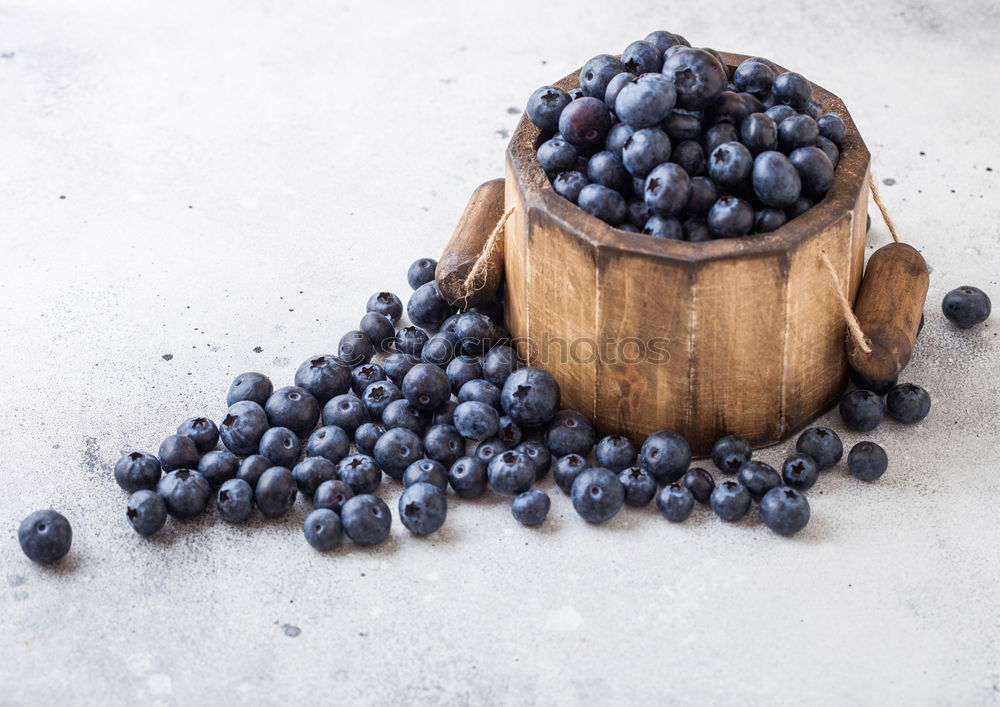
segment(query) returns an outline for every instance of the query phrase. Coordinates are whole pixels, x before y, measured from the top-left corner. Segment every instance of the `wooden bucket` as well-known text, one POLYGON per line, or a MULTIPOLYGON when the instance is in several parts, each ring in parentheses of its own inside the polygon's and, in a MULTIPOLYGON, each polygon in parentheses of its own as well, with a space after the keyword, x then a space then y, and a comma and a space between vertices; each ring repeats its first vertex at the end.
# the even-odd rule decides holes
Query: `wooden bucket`
MULTIPOLYGON (((729 433, 741 434, 758 447, 777 443, 803 427, 838 400, 846 384, 845 320, 821 253, 832 261, 850 303, 854 301, 863 273, 870 155, 842 100, 815 84, 814 97, 824 110, 841 113, 848 127, 833 185, 822 202, 773 233, 698 243, 659 239, 610 227, 555 193, 534 157, 541 133, 523 116, 507 150, 505 190, 506 207, 516 207, 505 227, 506 323, 530 362, 552 371, 561 386, 563 407, 578 409, 592 419, 600 435, 618 433, 639 441, 660 428, 683 433, 696 455, 706 455, 717 438, 729 433)), ((566 90, 579 85, 576 72, 556 84, 566 90)), ((730 72, 746 57, 722 54, 730 72)))

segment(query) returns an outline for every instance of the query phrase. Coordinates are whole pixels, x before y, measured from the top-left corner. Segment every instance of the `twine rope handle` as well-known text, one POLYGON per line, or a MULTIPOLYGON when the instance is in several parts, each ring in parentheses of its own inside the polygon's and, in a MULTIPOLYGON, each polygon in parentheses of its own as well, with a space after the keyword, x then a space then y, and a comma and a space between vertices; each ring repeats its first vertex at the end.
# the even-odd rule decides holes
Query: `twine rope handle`
POLYGON ((890 217, 886 208, 880 196, 875 178, 873 174, 869 173, 868 183, 874 200, 880 211, 884 221, 895 243, 899 243, 900 239, 894 223, 890 217))
POLYGON ((503 235, 505 223, 516 209, 512 206, 506 210, 492 230, 475 262, 467 275, 463 285, 467 297, 485 287, 489 270, 499 258, 503 257, 504 243, 503 235))
POLYGON ((856 346, 867 355, 872 352, 871 342, 862 329, 858 320, 853 311, 852 307, 845 294, 843 285, 829 257, 826 252, 821 252, 821 259, 829 274, 839 302, 841 304, 842 312, 850 334, 856 346))

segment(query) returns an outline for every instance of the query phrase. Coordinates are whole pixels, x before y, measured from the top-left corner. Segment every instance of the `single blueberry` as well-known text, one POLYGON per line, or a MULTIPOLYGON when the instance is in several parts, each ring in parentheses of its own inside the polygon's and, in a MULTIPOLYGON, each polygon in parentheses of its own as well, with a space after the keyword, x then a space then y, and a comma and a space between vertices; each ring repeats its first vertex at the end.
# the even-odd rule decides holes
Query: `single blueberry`
POLYGON ((778 126, 778 132, 779 148, 787 154, 799 148, 814 145, 819 135, 816 121, 807 115, 799 114, 785 119, 778 126))
POLYGON ((253 488, 255 488, 260 478, 266 470, 272 466, 271 462, 266 457, 257 454, 244 457, 237 472, 237 478, 244 480, 253 488))
POLYGON ((367 302, 366 309, 367 312, 374 312, 386 316, 392 323, 396 323, 402 315, 403 309, 402 303, 399 297, 393 293, 389 292, 379 292, 372 295, 367 302))
POLYGON ((765 525, 774 532, 783 535, 792 535, 803 529, 808 523, 810 516, 810 508, 806 497, 797 490, 789 488, 775 488, 768 492, 760 502, 760 516, 765 525))
POLYGON ((888 413, 896 421, 906 424, 913 424, 922 420, 928 415, 931 405, 931 400, 927 391, 918 385, 906 383, 894 386, 888 393, 886 397, 886 405, 888 413))
POLYGON ((644 40, 638 40, 628 45, 622 52, 621 61, 627 71, 636 74, 641 74, 657 72, 662 68, 662 50, 654 43, 644 40))
MULTIPOLYGON (((614 110, 618 95, 623 87, 637 78, 637 74, 626 71, 616 75, 608 82, 603 99, 605 104, 609 109, 614 110)), ((616 127, 622 126, 633 130, 635 129, 624 123, 618 123, 609 131, 608 140, 609 140, 616 127)), ((614 152, 620 156, 620 150, 611 150, 614 152)), ((606 139, 606 147, 608 143, 606 139)))
POLYGON ((800 195, 802 186, 799 174, 795 167, 786 156, 776 151, 766 151, 761 153, 755 158, 752 170, 752 184, 754 192, 758 199, 768 206, 779 208, 787 208, 796 202, 800 195))
POLYGON ((580 207, 592 215, 612 225, 620 224, 624 220, 627 213, 626 203, 621 193, 610 188, 599 184, 587 184, 580 192, 577 202, 580 207))
POLYGON ((559 173, 552 182, 553 189, 562 197, 574 203, 578 203, 579 195, 583 188, 590 183, 584 173, 573 170, 559 173))
POLYGON ((459 404, 474 401, 479 402, 499 410, 501 407, 501 391, 499 387, 483 379, 474 379, 465 383, 458 391, 457 396, 459 404))
POLYGON ((147 537, 159 531, 165 523, 167 517, 166 508, 162 498, 154 491, 147 489, 142 489, 134 493, 129 497, 126 510, 126 517, 130 525, 140 536, 147 537))
POLYGON ((236 477, 241 465, 239 457, 229 451, 219 450, 214 450, 205 454, 199 462, 197 469, 206 479, 212 488, 218 488, 225 482, 236 477))
POLYGON ((135 451, 124 454, 116 463, 114 469, 114 477, 119 486, 129 494, 145 489, 155 489, 161 475, 161 467, 158 459, 151 454, 135 451))
POLYGON ((214 449, 219 441, 219 432, 215 423, 210 419, 203 417, 195 417, 182 422, 177 429, 176 434, 191 438, 195 445, 199 454, 204 454, 214 449))
POLYGON ((800 74, 793 72, 784 72, 775 77, 772 88, 773 95, 780 103, 788 105, 798 111, 804 110, 812 98, 812 85, 800 74))
POLYGON ((645 41, 652 43, 663 53, 668 49, 675 46, 690 46, 687 41, 680 35, 661 30, 652 32, 645 37, 645 41))
POLYGON ((407 273, 407 280, 409 285, 413 290, 417 290, 421 286, 434 280, 437 261, 430 258, 420 258, 412 263, 409 267, 407 273))
POLYGON ((324 404, 331 398, 345 392, 349 389, 351 381, 351 370, 340 360, 330 354, 313 356, 302 363, 296 371, 294 378, 295 385, 309 392, 317 401, 320 405, 324 404))
POLYGON ((621 158, 608 151, 601 151, 592 156, 588 161, 587 176, 592 184, 604 186, 621 194, 626 193, 630 189, 631 177, 621 158))
POLYGON ((696 501, 702 504, 708 504, 710 501, 711 494, 715 487, 714 477, 707 471, 699 467, 693 467, 686 472, 682 478, 681 482, 692 494, 696 501))
POLYGON ((683 211, 687 204, 691 193, 691 181, 689 176, 683 168, 676 164, 670 163, 664 163, 653 169, 646 177, 644 191, 644 199, 646 203, 655 213, 666 216, 675 215, 683 211))
POLYGON ((682 109, 674 109, 660 125, 661 129, 674 141, 694 140, 701 137, 702 129, 702 115, 698 112, 694 112, 682 109))
POLYGON ((464 498, 473 498, 481 496, 488 484, 487 463, 481 459, 471 456, 463 456, 454 462, 449 469, 448 476, 449 483, 457 495, 464 498))
POLYGON ((295 478, 290 470, 284 467, 272 467, 261 475, 254 492, 256 505, 265 517, 276 517, 284 515, 292 508, 297 497, 298 492, 295 478))
POLYGON ((683 522, 691 515, 695 502, 694 496, 685 485, 674 483, 664 487, 656 497, 657 506, 664 518, 672 522, 683 522))
POLYGON ((772 208, 764 208, 755 213, 753 232, 758 233, 767 233, 775 231, 787 222, 787 217, 784 211, 772 208))
POLYGON ((671 80, 676 89, 676 102, 679 107, 694 110, 699 110, 710 106, 727 87, 727 74, 724 67, 715 56, 703 49, 682 48, 665 57, 662 73, 671 80))
MULTIPOLYGON (((345 393, 329 400, 324 406, 322 412, 322 422, 324 426, 334 426, 339 427, 350 436, 363 423, 369 420, 368 411, 364 402, 358 397, 352 393, 345 393)), ((382 387, 388 388, 388 383, 382 387)))
POLYGON ((239 523, 248 519, 252 512, 254 503, 254 491, 246 481, 236 478, 226 480, 220 487, 216 497, 216 506, 220 516, 225 522, 234 523, 239 523))
POLYGON ((342 537, 342 525, 340 516, 332 510, 325 508, 317 508, 308 514, 303 522, 303 532, 308 543, 317 551, 324 552, 332 550, 340 544, 342 537))
POLYGON ((536 472, 536 480, 546 475, 552 460, 552 456, 548 449, 541 443, 536 441, 525 441, 518 444, 513 449, 524 454, 534 463, 536 472))
MULTIPOLYGON (((382 366, 376 363, 370 363, 358 366, 350 371, 350 390, 356 395, 361 397, 367 388, 374 383, 387 381, 387 377, 382 366)), ((349 392, 345 390, 340 393, 349 392)))
POLYGON ((517 447, 523 440, 524 434, 521 428, 507 416, 501 416, 498 421, 498 428, 495 437, 502 441, 508 449, 517 447))
POLYGON ((189 437, 175 434, 164 439, 159 448, 158 456, 163 471, 167 472, 179 469, 196 469, 200 458, 200 454, 194 441, 189 437))
POLYGON ((782 485, 782 476, 771 466, 761 461, 755 460, 749 460, 743 464, 738 473, 737 479, 748 491, 753 499, 759 502, 769 490, 782 485))
POLYGON ((363 454, 356 454, 344 458, 338 466, 338 477, 350 486, 354 494, 367 494, 374 493, 381 484, 382 476, 382 470, 371 456, 363 454))
MULTIPOLYGON (((837 146, 832 142, 821 135, 817 138, 815 146, 823 151, 829 160, 834 169, 837 167, 840 157, 840 152, 837 146)), ((870 216, 866 216, 867 220, 866 233, 870 228, 870 216)))
POLYGON ((787 457, 782 466, 782 479, 786 485, 800 491, 805 491, 812 487, 818 479, 819 468, 814 459, 808 454, 798 452, 787 457))
POLYGON ((405 428, 423 436, 427 426, 427 421, 421 412, 404 399, 394 401, 387 406, 383 412, 382 423, 386 430, 397 428, 405 428))
MULTIPOLYGON (((588 96, 572 101, 562 112, 559 119, 559 132, 563 138, 576 147, 588 153, 600 148, 604 143, 612 124, 611 113, 607 106, 598 98, 588 96)), ((600 98, 603 99, 603 88, 600 98)))
POLYGON ((623 86, 616 97, 614 111, 622 121, 636 128, 643 128, 655 126, 667 118, 675 106, 678 99, 677 90, 670 79, 660 73, 644 73, 623 86))
POLYGON ((778 144, 777 125, 770 117, 763 113, 752 113, 740 124, 740 134, 742 142, 753 155, 763 152, 776 150, 778 144))
POLYGON ((384 351, 391 347, 395 340, 395 328, 392 322, 384 315, 374 312, 367 312, 360 321, 359 328, 368 338, 378 350, 384 351))
POLYGON ((367 413, 368 418, 375 420, 381 420, 387 407, 395 401, 404 400, 403 394, 397 385, 390 381, 378 381, 370 384, 362 393, 361 402, 367 413))
POLYGON ((853 446, 848 455, 848 468, 850 473, 857 478, 866 481, 873 481, 881 477, 886 471, 888 464, 887 454, 881 446, 873 442, 863 441, 853 446))
POLYGON ((562 111, 572 100, 567 92, 555 86, 544 86, 535 90, 528 99, 526 110, 529 119, 542 131, 553 132, 558 129, 559 116, 562 111))
POLYGON ((823 150, 815 146, 806 146, 793 150, 788 157, 790 161, 799 173, 802 187, 806 192, 821 198, 829 189, 833 183, 834 167, 829 158, 823 150))
POLYGON ((499 428, 499 415, 493 407, 478 401, 473 400, 461 403, 456 407, 454 415, 454 426, 463 437, 477 441, 481 441, 495 436, 499 428))
POLYGON ((517 424, 527 428, 539 427, 552 419, 558 409, 560 398, 559 385, 551 374, 541 368, 533 367, 516 368, 507 378, 501 392, 501 405, 505 413, 517 424))
POLYGON ((158 484, 157 492, 163 499, 168 513, 174 517, 186 519, 197 516, 205 509, 211 489, 209 483, 199 471, 185 469, 181 469, 165 474, 158 484))
MULTIPOLYGON (((423 345, 427 338, 423 331, 411 326, 411 329, 415 332, 420 332, 423 336, 423 340, 420 342, 416 356, 404 353, 394 353, 387 356, 383 362, 383 368, 389 380, 399 386, 408 371, 419 362, 419 350, 423 345)), ((411 334, 406 334, 407 343, 412 343, 411 334)), ((397 347, 401 340, 397 338, 397 347)))
POLYGON ((624 503, 625 491, 617 475, 613 471, 595 466, 580 473, 573 482, 570 492, 575 511, 585 520, 594 523, 602 523, 616 515, 624 503))
MULTIPOLYGON (((627 70, 622 62, 611 55, 601 54, 590 59, 582 68, 579 77, 579 84, 584 96, 603 99, 608 84, 615 75, 627 70)), ((584 99, 578 99, 572 103, 577 103, 584 99)))
POLYGON ((421 359, 423 363, 430 364, 440 367, 446 366, 461 350, 459 339, 455 332, 440 331, 428 339, 421 351, 421 359))
POLYGON ((336 479, 338 473, 336 465, 328 459, 321 457, 308 457, 294 466, 292 472, 299 490, 306 496, 311 498, 315 493, 317 488, 325 481, 336 479))
POLYGON ((734 186, 743 182, 750 174, 754 160, 749 150, 739 142, 728 142, 720 145, 711 152, 708 162, 708 174, 718 184, 726 186, 734 186))
POLYGON ((505 345, 493 347, 482 359, 483 378, 499 388, 503 386, 507 378, 520 367, 520 362, 516 352, 512 347, 505 345))
POLYGON ((732 196, 724 196, 718 200, 709 212, 707 219, 708 227, 713 236, 720 238, 731 238, 743 236, 750 232, 754 224, 755 214, 751 205, 745 200, 732 196))
POLYGON ((748 92, 759 97, 764 97, 770 93, 775 77, 773 70, 766 64, 760 61, 755 56, 742 61, 733 73, 733 82, 738 90, 748 92))
POLYGON ((328 425, 316 429, 307 440, 305 451, 307 457, 323 457, 335 464, 349 454, 351 440, 347 433, 340 427, 333 425, 328 425))
POLYGON ((573 410, 563 410, 558 412, 545 429, 543 435, 543 441, 547 449, 556 457, 561 457, 571 454, 587 456, 593 447, 596 439, 596 433, 591 423, 583 414, 573 410))
POLYGON ((445 424, 433 425, 424 436, 423 441, 424 452, 427 457, 444 465, 449 466, 465 454, 465 441, 456 427, 445 424))
POLYGON ((23 552, 31 561, 41 564, 52 564, 68 554, 72 543, 72 529, 70 523, 63 515, 52 509, 34 511, 22 521, 18 531, 18 541, 23 552))
MULTIPOLYGON (((680 141, 674 148, 671 155, 671 161, 681 166, 690 177, 702 177, 706 172, 708 165, 703 147, 700 143, 694 140, 680 141)), ((690 197, 687 209, 690 210, 690 197)))
POLYGON ((765 115, 772 119, 776 125, 781 123, 784 120, 797 114, 797 111, 789 106, 782 104, 778 104, 769 108, 765 111, 765 115))
POLYGON ((686 213, 697 216, 706 216, 719 197, 719 193, 716 185, 710 178, 698 176, 691 179, 690 184, 691 188, 689 200, 686 209, 686 213))
POLYGON ((668 430, 660 430, 650 435, 643 444, 639 454, 640 468, 654 477, 658 483, 665 484, 674 482, 681 478, 690 465, 691 459, 691 449, 686 439, 678 433, 668 430))
POLYGON ((843 447, 841 439, 832 429, 824 427, 806 429, 799 437, 796 443, 797 451, 811 456, 817 464, 818 469, 822 471, 832 467, 838 463, 843 455, 843 447))
POLYGON ((719 146, 728 142, 738 142, 740 139, 740 132, 738 128, 732 124, 724 122, 711 126, 705 133, 702 140, 706 154, 710 154, 719 146))
POLYGON ((390 532, 392 518, 389 508, 381 499, 369 494, 359 494, 347 500, 342 507, 340 514, 343 530, 354 543, 365 545, 372 545, 380 543, 386 539, 390 532))
POLYGON ((714 103, 705 109, 704 118, 706 124, 711 125, 722 123, 729 123, 738 128, 751 113, 751 109, 759 106, 760 102, 749 94, 745 97, 737 92, 726 90, 721 93, 714 103))
POLYGON ((430 459, 420 459, 410 464, 404 472, 402 478, 404 489, 416 483, 426 482, 445 490, 448 483, 447 470, 441 463, 430 459))
POLYGON ((619 478, 624 490, 624 502, 631 506, 640 507, 648 505, 656 495, 658 486, 654 477, 638 467, 634 466, 623 470, 619 474, 619 478))
POLYGON ((942 302, 942 310, 946 318, 960 328, 967 329, 988 319, 991 313, 991 300, 983 291, 975 287, 965 285, 948 292, 942 302))
POLYGON ((553 477, 557 485, 567 494, 571 493, 572 486, 576 478, 584 471, 590 467, 585 455, 569 454, 558 458, 552 467, 553 477))
POLYGON ((438 408, 448 400, 451 394, 450 384, 446 374, 440 367, 431 364, 421 363, 414 366, 405 376, 401 387, 403 395, 410 404, 420 411, 431 412, 438 408))
POLYGON ((291 469, 301 456, 301 444, 296 434, 286 427, 272 427, 265 432, 260 441, 260 454, 270 460, 273 466, 283 466, 291 469))
POLYGON ((490 438, 479 443, 474 450, 474 456, 488 463, 499 454, 507 450, 507 447, 503 441, 496 438, 490 438))
POLYGON ((387 429, 381 422, 366 422, 359 426, 355 432, 355 444, 359 453, 364 455, 371 456, 376 442, 387 429))
MULTIPOLYGON (((273 427, 286 427, 299 436, 307 436, 315 427, 320 415, 320 406, 316 398, 303 388, 296 386, 288 386, 276 390, 268 399, 264 407, 269 425, 273 427)), ((235 453, 240 453, 234 449, 230 449, 235 453)))
POLYGON ((577 162, 578 154, 575 148, 560 136, 557 135, 539 145, 536 155, 538 163, 547 173, 556 174, 573 170, 577 162))
POLYGON ((407 314, 411 322, 417 326, 426 329, 437 329, 452 312, 450 305, 441 297, 436 282, 432 281, 420 286, 414 291, 407 304, 407 314))
POLYGON ((855 431, 864 432, 877 428, 885 417, 885 404, 880 396, 871 391, 858 389, 849 392, 840 399, 839 409, 842 420, 848 428, 855 431))
POLYGON ((447 500, 444 489, 434 484, 419 481, 404 489, 399 499, 398 508, 400 520, 409 531, 418 535, 427 535, 437 531, 444 524, 447 514, 447 500))
POLYGON ((392 478, 399 480, 409 465, 423 457, 423 450, 421 438, 414 432, 405 428, 398 427, 387 430, 376 443, 373 453, 374 458, 380 468, 392 478))
POLYGON ((482 366, 477 358, 467 355, 460 355, 451 360, 446 366, 445 371, 448 378, 452 393, 457 395, 464 384, 471 380, 479 379, 483 379, 483 371, 482 366))
POLYGON ((455 333, 463 353, 469 355, 478 355, 483 354, 491 348, 497 332, 495 326, 488 316, 476 312, 465 312, 459 316, 455 323, 455 333))
POLYGON ((263 407, 273 390, 273 384, 266 375, 254 372, 247 372, 236 377, 229 388, 227 395, 227 407, 242 401, 251 401, 263 407))
POLYGON ((683 240, 683 229, 679 220, 674 217, 667 217, 654 214, 647 221, 641 231, 643 233, 658 238, 672 240, 683 240))
POLYGON ((536 526, 542 524, 547 516, 551 503, 549 497, 544 491, 537 489, 531 489, 516 496, 512 502, 511 511, 514 518, 520 523, 527 526, 536 526))
POLYGON ((619 435, 612 435, 602 438, 597 444, 595 450, 595 457, 598 466, 606 468, 616 472, 620 472, 632 466, 635 462, 638 452, 634 444, 626 437, 619 435))
POLYGON ((313 504, 315 508, 325 508, 333 511, 339 514, 344 503, 355 494, 350 485, 344 481, 339 479, 332 479, 323 482, 317 488, 313 498, 313 504))
POLYGON ((497 492, 506 495, 516 495, 525 491, 534 483, 536 476, 536 469, 533 461, 526 455, 515 450, 508 450, 494 456, 488 465, 487 471, 490 484, 497 492))
POLYGON ((348 367, 358 366, 371 360, 375 353, 375 346, 363 330, 352 330, 342 336, 338 345, 338 351, 337 358, 348 367))
POLYGON ((717 485, 711 493, 710 502, 713 511, 722 519, 728 521, 738 521, 746 515, 752 504, 752 499, 747 489, 742 485, 734 481, 726 480, 717 485))
POLYGON ((820 116, 817 120, 817 125, 821 136, 837 145, 840 145, 846 135, 846 125, 842 117, 836 113, 827 113, 820 116))

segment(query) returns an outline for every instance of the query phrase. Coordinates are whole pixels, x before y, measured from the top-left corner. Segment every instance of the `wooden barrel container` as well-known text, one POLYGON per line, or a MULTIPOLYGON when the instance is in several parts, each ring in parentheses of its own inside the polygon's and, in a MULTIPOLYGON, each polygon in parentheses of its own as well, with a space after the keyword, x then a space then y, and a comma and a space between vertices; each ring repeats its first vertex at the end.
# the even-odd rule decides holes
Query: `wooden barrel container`
MULTIPOLYGON (((776 443, 796 432, 837 401, 846 384, 845 323, 830 275, 820 257, 825 252, 835 267, 848 300, 853 302, 863 273, 870 155, 841 99, 814 84, 814 97, 825 111, 840 112, 848 128, 832 187, 819 204, 772 233, 698 243, 661 239, 615 229, 555 193, 535 157, 540 131, 523 116, 506 153, 505 202, 515 208, 505 228, 506 323, 529 361, 550 369, 560 382, 564 406, 582 411, 594 421, 599 434, 623 433, 638 442, 657 429, 673 429, 688 437, 695 455, 706 455, 717 438, 730 433, 743 435, 758 447, 776 443)), ((723 53, 730 71, 747 57, 723 53)), ((566 90, 579 85, 576 73, 556 84, 566 90)))

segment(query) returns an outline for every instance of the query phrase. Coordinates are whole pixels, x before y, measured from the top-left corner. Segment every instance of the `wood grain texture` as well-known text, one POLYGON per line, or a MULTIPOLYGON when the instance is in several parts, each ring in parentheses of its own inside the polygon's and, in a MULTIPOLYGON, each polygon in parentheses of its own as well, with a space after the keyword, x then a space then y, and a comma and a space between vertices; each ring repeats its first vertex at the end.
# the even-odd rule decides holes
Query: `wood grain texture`
POLYGON ((496 258, 492 266, 484 270, 484 277, 471 288, 467 288, 466 280, 504 211, 505 180, 499 178, 484 183, 475 189, 438 262, 435 275, 439 291, 448 304, 460 306, 464 309, 485 303, 495 296, 502 278, 502 258, 496 258))
MULTIPOLYGON (((655 429, 673 429, 687 436, 696 455, 706 455, 717 438, 728 433, 743 434, 757 447, 777 443, 810 422, 838 399, 846 383, 845 324, 819 253, 829 255, 852 302, 863 272, 869 153, 841 100, 814 84, 814 96, 825 110, 841 113, 848 128, 833 186, 819 205, 770 234, 700 243, 657 239, 612 228, 554 193, 534 157, 541 134, 524 116, 509 144, 506 163, 506 205, 518 208, 506 227, 507 324, 514 336, 534 342, 566 340, 571 348, 567 359, 554 359, 552 350, 522 347, 531 362, 548 366, 560 382, 564 404, 592 416, 600 434, 621 433, 640 441, 655 429), (603 340, 620 354, 624 341, 665 342, 666 356, 635 361, 599 350, 603 340), (586 344, 572 344, 579 339, 596 344, 600 353, 596 360, 584 356, 586 344)), ((577 73, 556 84, 567 89, 577 87, 577 73)), ((722 54, 730 70, 746 57, 722 54)))
POLYGON ((881 381, 896 378, 909 362, 916 337, 929 285, 929 276, 926 261, 916 249, 906 243, 891 243, 877 250, 869 259, 854 310, 862 329, 870 341, 872 352, 866 353, 849 340, 847 350, 849 362, 857 371, 870 378, 881 381))

